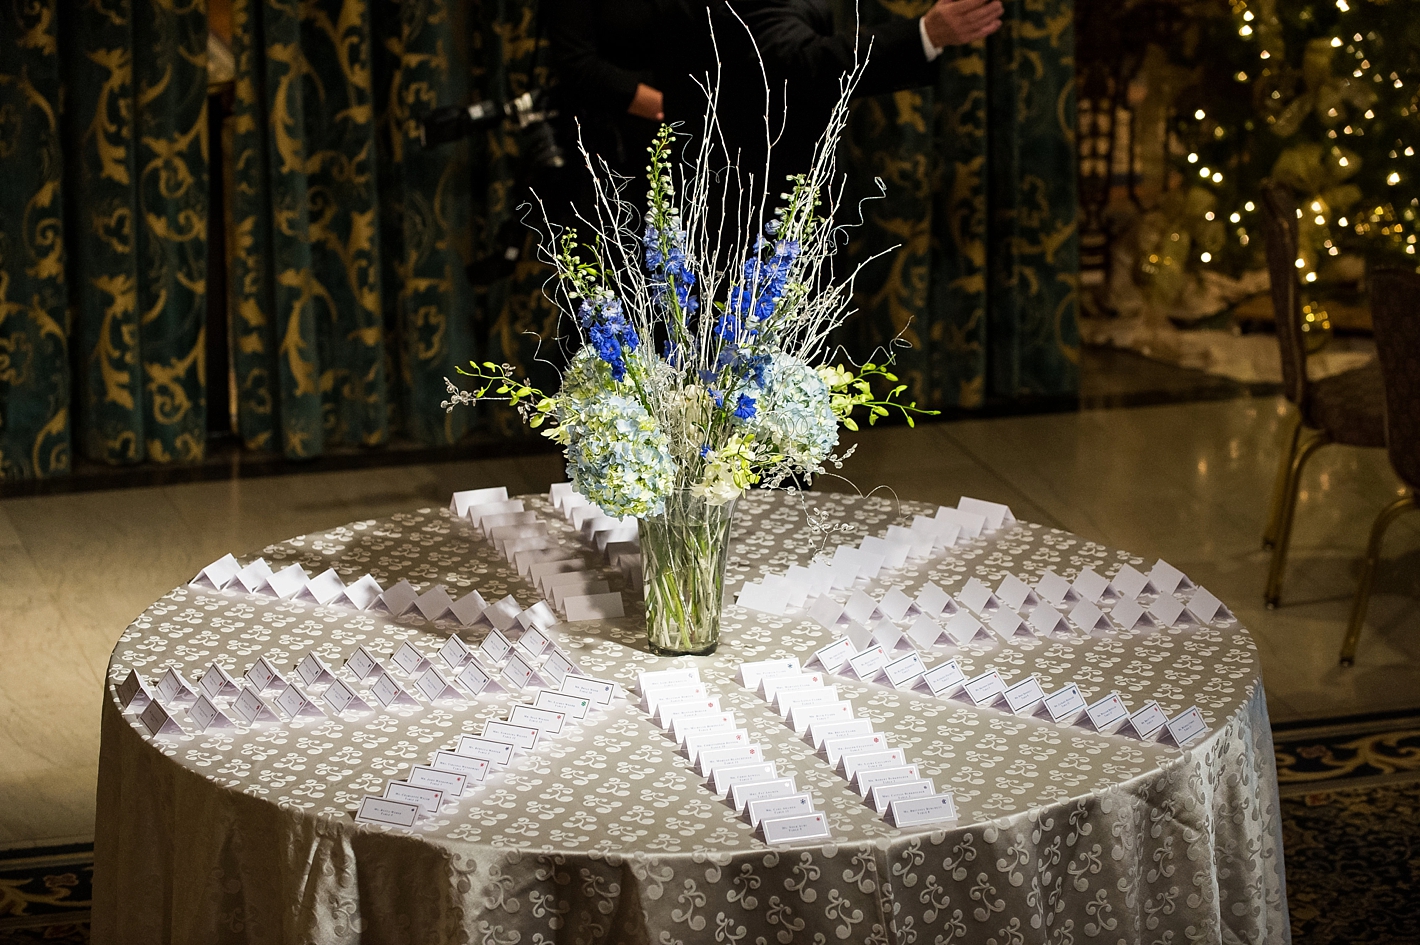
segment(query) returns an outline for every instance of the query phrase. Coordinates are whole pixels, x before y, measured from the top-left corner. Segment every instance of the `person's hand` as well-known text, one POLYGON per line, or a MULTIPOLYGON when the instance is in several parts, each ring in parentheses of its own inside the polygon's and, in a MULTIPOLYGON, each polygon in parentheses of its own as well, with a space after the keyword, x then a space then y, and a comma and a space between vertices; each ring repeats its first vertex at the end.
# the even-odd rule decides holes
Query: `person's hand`
POLYGON ((924 16, 923 20, 929 41, 937 48, 974 42, 994 33, 1000 28, 1003 6, 1000 0, 938 0, 924 16))
POLYGON ((664 117, 662 92, 643 83, 638 83, 634 97, 628 108, 630 114, 653 121, 662 121, 664 117))

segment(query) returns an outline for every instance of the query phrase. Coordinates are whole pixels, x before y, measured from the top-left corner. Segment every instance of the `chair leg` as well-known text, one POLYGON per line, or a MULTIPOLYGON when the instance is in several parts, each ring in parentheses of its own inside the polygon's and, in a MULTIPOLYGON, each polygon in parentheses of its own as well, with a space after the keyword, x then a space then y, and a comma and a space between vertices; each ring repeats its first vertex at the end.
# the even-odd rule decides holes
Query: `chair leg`
POLYGON ((1288 474, 1278 526, 1277 540, 1273 550, 1264 597, 1264 601, 1268 609, 1275 609, 1279 602, 1302 468, 1307 460, 1316 450, 1330 442, 1330 438, 1324 433, 1319 433, 1304 442, 1294 456, 1288 474))
POLYGON ((1420 508, 1416 495, 1412 491, 1382 510, 1374 522, 1354 601, 1351 615, 1340 656, 1340 665, 1346 668, 1353 665, 1356 650, 1366 614, 1385 533, 1391 523, 1405 512, 1420 508))
POLYGON ((1296 453, 1302 428, 1300 411, 1294 411, 1291 431, 1287 441, 1287 448, 1279 457, 1275 481, 1269 506, 1269 515, 1264 533, 1262 545, 1265 550, 1271 550, 1276 544, 1280 523, 1282 505, 1292 462, 1296 453))

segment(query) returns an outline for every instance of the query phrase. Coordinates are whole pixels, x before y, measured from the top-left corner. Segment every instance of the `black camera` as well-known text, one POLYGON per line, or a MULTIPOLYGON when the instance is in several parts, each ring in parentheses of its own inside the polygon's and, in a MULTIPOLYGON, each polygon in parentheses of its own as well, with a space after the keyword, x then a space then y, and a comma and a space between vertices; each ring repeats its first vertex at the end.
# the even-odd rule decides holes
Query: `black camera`
MULTIPOLYGON (((420 141, 426 149, 467 138, 477 131, 505 121, 512 121, 518 129, 520 159, 517 181, 520 191, 536 190, 556 203, 562 203, 570 192, 566 155, 558 141, 553 122, 559 113, 547 106, 545 92, 526 92, 507 102, 484 101, 466 107, 446 106, 433 110, 420 126, 420 141)), ((486 286, 511 274, 524 251, 527 233, 519 218, 509 217, 495 234, 493 251, 471 262, 466 268, 466 276, 473 285, 486 286)))

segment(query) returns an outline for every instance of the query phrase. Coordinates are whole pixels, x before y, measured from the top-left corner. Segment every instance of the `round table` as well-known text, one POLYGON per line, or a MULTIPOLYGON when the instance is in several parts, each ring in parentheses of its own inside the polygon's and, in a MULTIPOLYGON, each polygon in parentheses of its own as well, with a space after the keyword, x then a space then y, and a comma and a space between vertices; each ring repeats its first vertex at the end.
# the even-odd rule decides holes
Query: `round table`
MULTIPOLYGON (((969 675, 993 667, 1009 682, 1037 672, 1046 691, 1074 679, 1089 699, 1116 689, 1135 707, 1152 698, 1170 715, 1196 703, 1211 731, 1185 749, 838 678, 842 694, 957 801, 957 823, 901 831, 889 825, 757 695, 735 681, 739 662, 809 654, 834 638, 801 612, 778 618, 727 605, 720 648, 712 657, 665 659, 648 653, 637 605, 622 619, 559 625, 550 634, 589 673, 633 687, 637 672, 693 664, 782 769, 790 769, 830 819, 833 840, 808 847, 772 848, 705 786, 670 739, 630 700, 546 741, 411 830, 354 823, 358 801, 508 710, 509 694, 208 733, 156 738, 118 703, 114 686, 134 668, 153 681, 171 665, 194 679, 214 660, 238 676, 262 654, 286 668, 312 648, 337 668, 359 644, 383 657, 408 640, 430 655, 455 631, 452 624, 183 585, 153 604, 122 635, 112 655, 102 719, 92 930, 96 942, 658 943, 1247 942, 1289 942, 1273 749, 1253 640, 1228 614, 1207 628, 985 641, 927 651, 928 663, 955 655, 969 675)), ((299 561, 312 575, 332 566, 347 583, 369 572, 386 588, 398 580, 532 603, 537 594, 472 526, 445 510, 423 509, 289 540, 260 552, 274 567, 299 561)), ((737 507, 726 587, 810 560, 826 539, 808 520, 834 522, 833 542, 853 542, 932 510, 920 504, 823 494, 749 493, 737 507)), ((1020 522, 878 577, 869 591, 936 583, 953 595, 974 575, 993 587, 1009 572, 1033 583, 1047 568, 1071 579, 1086 565, 1105 575, 1141 559, 1045 526, 1020 522)), ((525 500, 567 544, 586 548, 542 496, 525 500)))

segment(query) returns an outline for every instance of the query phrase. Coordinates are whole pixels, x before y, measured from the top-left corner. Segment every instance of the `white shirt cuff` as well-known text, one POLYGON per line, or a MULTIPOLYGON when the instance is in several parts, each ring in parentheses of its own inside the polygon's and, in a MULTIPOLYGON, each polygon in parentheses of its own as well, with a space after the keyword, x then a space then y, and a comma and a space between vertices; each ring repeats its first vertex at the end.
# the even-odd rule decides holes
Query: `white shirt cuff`
POLYGON ((924 16, 919 19, 919 30, 924 54, 927 61, 931 62, 938 58, 944 50, 940 47, 934 46, 929 38, 924 16))

